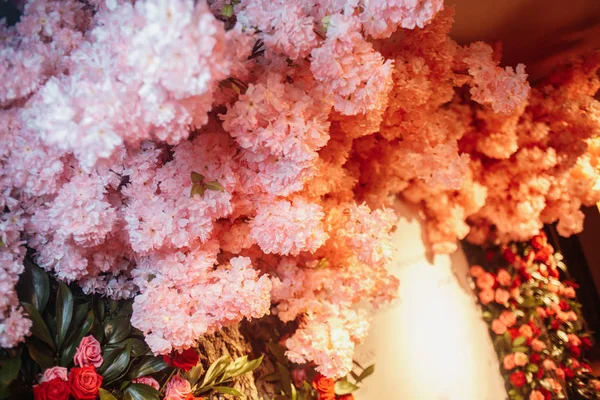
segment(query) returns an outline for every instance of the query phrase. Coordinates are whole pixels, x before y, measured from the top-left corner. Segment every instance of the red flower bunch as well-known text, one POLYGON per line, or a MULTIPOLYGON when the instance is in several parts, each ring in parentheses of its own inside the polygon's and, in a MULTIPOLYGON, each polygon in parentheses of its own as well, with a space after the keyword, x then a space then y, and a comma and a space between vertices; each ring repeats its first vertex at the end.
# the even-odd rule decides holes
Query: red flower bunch
POLYGON ((165 362, 171 366, 181 369, 185 371, 189 371, 192 368, 197 364, 199 360, 199 356, 197 350, 193 348, 189 348, 180 353, 176 352, 172 352, 171 354, 163 356, 165 362))

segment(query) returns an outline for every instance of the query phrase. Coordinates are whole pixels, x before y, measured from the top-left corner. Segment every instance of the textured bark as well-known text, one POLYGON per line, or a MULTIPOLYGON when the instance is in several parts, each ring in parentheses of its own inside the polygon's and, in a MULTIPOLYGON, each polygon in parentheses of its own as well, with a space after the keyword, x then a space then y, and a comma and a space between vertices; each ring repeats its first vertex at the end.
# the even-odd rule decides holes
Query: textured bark
MULTIPOLYGON (((228 355, 233 359, 246 355, 253 359, 258 357, 262 354, 254 354, 250 340, 242 335, 238 326, 223 328, 223 329, 211 335, 207 335, 202 337, 198 340, 199 346, 200 359, 205 369, 200 375, 204 374, 212 362, 224 355, 228 355)), ((235 378, 233 387, 245 395, 246 399, 259 400, 267 400, 273 398, 274 390, 270 384, 261 380, 256 380, 254 376, 264 376, 274 370, 265 356, 262 364, 254 374, 250 373, 235 378)), ((219 394, 214 394, 209 399, 234 399, 234 396, 219 394)))

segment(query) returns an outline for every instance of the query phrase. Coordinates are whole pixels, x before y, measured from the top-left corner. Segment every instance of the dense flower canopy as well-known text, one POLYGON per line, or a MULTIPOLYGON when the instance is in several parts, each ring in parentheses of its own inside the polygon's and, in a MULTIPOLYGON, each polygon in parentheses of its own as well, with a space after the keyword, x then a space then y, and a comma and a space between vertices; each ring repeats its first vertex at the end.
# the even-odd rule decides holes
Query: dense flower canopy
POLYGON ((0 70, 0 205, 5 210, 0 219, 0 347, 18 344, 29 328, 14 291, 27 245, 38 264, 67 282, 77 282, 84 290, 122 299, 135 296, 132 324, 143 331, 153 352, 164 354, 195 345, 196 337, 244 319, 275 313, 283 321, 300 320, 299 330, 285 342, 292 362, 315 362, 324 376, 341 377, 351 368, 353 347, 365 337, 369 326, 365 301, 376 307, 394 299, 399 282, 384 269, 392 254, 390 235, 397 217, 388 207, 396 195, 420 206, 427 219, 428 238, 435 252, 454 252, 457 240, 467 237, 474 242, 520 240, 533 236, 544 223, 558 221, 559 233, 569 235, 582 229, 580 206, 600 201, 599 158, 600 103, 593 98, 600 85, 600 53, 590 54, 530 90, 524 66, 501 67, 499 48, 480 42, 462 47, 448 37, 453 10, 443 10, 442 1, 282 0, 203 1, 183 0, 29 0, 17 25, 1 27, 0 70))

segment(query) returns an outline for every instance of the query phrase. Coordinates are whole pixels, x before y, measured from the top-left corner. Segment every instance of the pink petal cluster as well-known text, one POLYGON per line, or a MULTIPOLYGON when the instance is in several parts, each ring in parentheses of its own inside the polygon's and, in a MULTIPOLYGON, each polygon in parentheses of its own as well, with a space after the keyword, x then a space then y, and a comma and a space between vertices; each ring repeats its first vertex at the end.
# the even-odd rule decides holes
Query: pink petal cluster
POLYGON ((74 364, 80 367, 89 366, 91 365, 98 368, 102 365, 103 361, 101 346, 97 339, 90 335, 84 337, 81 341, 78 347, 74 356, 74 364))

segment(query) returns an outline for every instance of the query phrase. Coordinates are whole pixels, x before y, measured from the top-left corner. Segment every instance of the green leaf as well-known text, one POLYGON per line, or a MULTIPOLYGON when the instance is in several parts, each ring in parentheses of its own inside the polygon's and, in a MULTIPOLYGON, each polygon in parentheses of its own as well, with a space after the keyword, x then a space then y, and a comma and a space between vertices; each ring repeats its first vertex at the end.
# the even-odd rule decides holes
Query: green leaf
POLYGON ((204 368, 200 362, 199 363, 184 374, 184 378, 189 382, 191 386, 194 386, 199 379, 201 374, 204 370, 204 368))
POLYGON ((275 357, 278 362, 287 367, 288 363, 287 357, 285 355, 286 348, 281 345, 277 343, 273 342, 270 342, 266 344, 266 346, 269 350, 275 357))
POLYGON ((223 386, 216 386, 212 388, 212 389, 217 392, 230 395, 242 397, 244 395, 236 389, 234 388, 223 386))
POLYGON ((535 364, 528 364, 526 368, 527 371, 530 372, 535 373, 539 371, 539 367, 535 364))
POLYGON ((129 336, 131 328, 130 318, 126 316, 119 316, 111 320, 105 322, 104 327, 104 333, 109 344, 114 344, 120 342, 124 340, 129 336))
POLYGON ((73 296, 69 288, 63 283, 59 281, 59 286, 56 301, 56 309, 57 337, 58 347, 60 348, 67 334, 70 323, 73 316, 73 296))
POLYGON ((19 371, 21 367, 21 358, 20 354, 13 357, 3 360, 0 364, 0 386, 7 386, 14 380, 18 377, 19 371))
POLYGON ((32 322, 31 332, 33 336, 41 340, 50 346, 52 350, 56 350, 55 344, 46 325, 37 309, 31 304, 27 303, 22 303, 25 310, 32 322))
POLYGON ((349 394, 357 390, 358 388, 359 387, 345 380, 340 380, 335 382, 334 390, 336 395, 342 395, 349 394))
POLYGON ((205 177, 201 174, 197 172, 193 171, 191 173, 191 179, 192 183, 196 184, 197 183, 201 183, 204 181, 205 177))
POLYGON ((503 336, 504 338, 504 346, 506 350, 510 350, 512 343, 512 338, 509 332, 505 332, 503 336))
POLYGON ((117 400, 115 396, 110 392, 102 388, 99 388, 99 399, 102 400, 117 400))
POLYGON ((74 340, 79 328, 86 317, 89 307, 89 303, 85 303, 79 305, 75 307, 75 309, 71 323, 71 328, 68 333, 66 340, 63 344, 63 347, 67 347, 74 340))
POLYGON ((190 196, 191 197, 195 197, 193 196, 197 194, 201 197, 203 197, 205 191, 205 187, 203 185, 197 184, 193 184, 191 189, 190 196))
POLYGON ((131 353, 131 345, 129 342, 122 351, 116 351, 112 353, 110 357, 105 358, 99 370, 100 373, 104 378, 107 382, 111 381, 117 378, 126 370, 129 365, 131 353))
POLYGON ((234 12, 233 6, 231 4, 227 4, 222 7, 221 13, 223 17, 228 18, 232 17, 234 12))
POLYGON ((262 363, 263 356, 257 359, 248 362, 248 357, 244 356, 237 359, 231 364, 227 367, 222 378, 226 379, 239 376, 255 369, 262 363))
POLYGON ((36 265, 27 257, 24 259, 24 272, 21 274, 20 279, 22 286, 19 292, 19 297, 21 301, 31 304, 41 313, 45 308, 48 301, 50 290, 50 286, 49 279, 45 271, 36 265))
POLYGON ((291 378, 291 375, 288 369, 283 365, 278 362, 277 365, 278 370, 280 378, 280 382, 281 386, 285 393, 288 397, 291 397, 291 386, 293 386, 291 378))
POLYGON ((206 182, 204 185, 206 189, 214 191, 219 191, 223 192, 224 190, 223 186, 217 181, 216 180, 214 181, 206 182))
POLYGON ((105 314, 105 304, 103 299, 95 296, 94 300, 93 307, 96 319, 102 322, 104 320, 105 314))
POLYGON ((359 383, 361 382, 369 376, 374 372, 375 365, 374 364, 365 368, 361 373, 356 380, 358 384, 359 383))
POLYGON ((31 338, 26 341, 26 345, 29 351, 30 356, 42 369, 46 369, 54 366, 53 353, 51 349, 43 342, 35 338, 31 338))
POLYGON ((60 359, 60 366, 66 367, 71 364, 77 348, 84 336, 89 332, 93 325, 94 321, 94 314, 93 310, 88 310, 86 317, 81 326, 74 332, 74 336, 73 340, 68 340, 68 344, 63 350, 60 359))
POLYGON ((131 343, 132 349, 132 357, 137 357, 141 356, 145 354, 149 351, 149 349, 143 340, 142 340, 135 338, 129 338, 125 341, 131 343))
MULTIPOLYGON (((145 358, 142 362, 135 367, 131 373, 131 377, 132 379, 153 374, 164 370, 169 367, 162 358, 152 356, 148 356, 150 357, 145 358)), ((194 384, 190 382, 192 385, 194 384)))
POLYGON ((520 346, 526 342, 526 338, 522 336, 516 337, 512 344, 514 348, 520 346))
POLYGON ((201 387, 203 387, 212 383, 215 382, 218 377, 223 374, 223 373, 232 360, 228 355, 224 355, 211 364, 207 371, 202 384, 201 387))
POLYGON ((530 348, 526 346, 518 346, 520 347, 515 347, 511 350, 516 353, 516 352, 529 353, 530 348))
POLYGON ((158 400, 160 397, 160 392, 150 386, 143 384, 131 384, 124 389, 125 393, 129 394, 133 400, 158 400))

